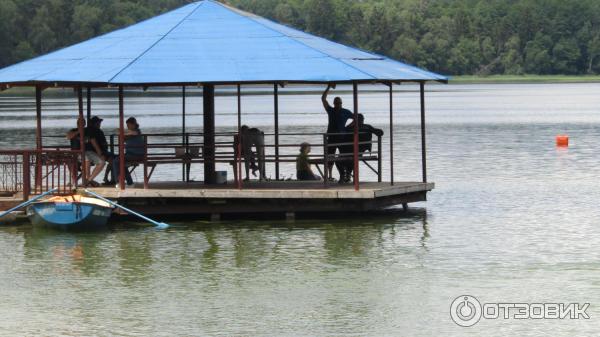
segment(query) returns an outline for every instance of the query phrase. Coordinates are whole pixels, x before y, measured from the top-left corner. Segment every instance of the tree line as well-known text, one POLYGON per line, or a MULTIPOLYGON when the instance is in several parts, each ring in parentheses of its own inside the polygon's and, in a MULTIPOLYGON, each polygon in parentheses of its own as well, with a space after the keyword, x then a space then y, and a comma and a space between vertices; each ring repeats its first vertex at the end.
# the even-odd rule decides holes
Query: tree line
MULTIPOLYGON (((316 0, 228 0, 229 4, 287 25, 343 43, 381 54, 440 73, 454 75, 525 74, 600 74, 600 0, 316 0)), ((0 0, 0 66, 11 64, 139 21, 190 2, 186 0, 128 0, 0 0)))

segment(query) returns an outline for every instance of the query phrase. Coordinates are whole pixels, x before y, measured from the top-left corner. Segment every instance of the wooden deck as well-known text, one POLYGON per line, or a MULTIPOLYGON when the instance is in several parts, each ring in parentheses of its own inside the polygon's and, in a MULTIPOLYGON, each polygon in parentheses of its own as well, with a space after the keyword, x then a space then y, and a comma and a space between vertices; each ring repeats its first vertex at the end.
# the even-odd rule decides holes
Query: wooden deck
POLYGON ((138 185, 122 191, 113 187, 104 187, 92 189, 97 193, 139 211, 149 214, 188 214, 281 213, 358 212, 380 209, 396 205, 406 205, 411 202, 426 201, 426 193, 435 188, 433 183, 408 182, 388 183, 367 182, 361 183, 359 191, 355 191, 353 185, 341 185, 333 182, 326 188, 322 182, 271 181, 269 182, 246 182, 241 190, 232 183, 221 185, 207 185, 197 182, 186 183, 180 182, 151 184, 147 190, 138 185))

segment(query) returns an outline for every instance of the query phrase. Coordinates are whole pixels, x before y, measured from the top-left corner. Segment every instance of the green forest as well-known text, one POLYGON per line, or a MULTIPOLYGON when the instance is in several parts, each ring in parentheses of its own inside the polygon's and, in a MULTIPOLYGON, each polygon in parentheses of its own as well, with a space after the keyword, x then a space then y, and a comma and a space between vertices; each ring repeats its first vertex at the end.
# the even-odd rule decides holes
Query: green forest
MULTIPOLYGON (((434 71, 449 75, 536 74, 554 74, 577 75, 600 73, 600 0, 341 0, 228 0, 227 3, 258 15, 343 43, 381 54, 434 71)), ((175 8, 192 1, 172 0, 121 1, 117 0, 0 0, 0 66, 4 66, 75 43, 175 8)))

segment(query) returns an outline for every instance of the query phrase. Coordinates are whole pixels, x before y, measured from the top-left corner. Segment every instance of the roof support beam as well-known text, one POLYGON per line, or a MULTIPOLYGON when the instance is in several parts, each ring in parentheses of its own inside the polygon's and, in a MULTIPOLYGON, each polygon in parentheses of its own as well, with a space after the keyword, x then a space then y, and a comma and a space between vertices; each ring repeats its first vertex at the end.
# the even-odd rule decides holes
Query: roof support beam
POLYGON ((36 146, 37 152, 35 174, 35 182, 36 190, 39 186, 41 188, 42 181, 42 177, 41 152, 43 148, 42 133, 42 92, 44 88, 38 85, 35 89, 36 105, 36 146))
POLYGON ((40 86, 36 86, 35 90, 36 108, 36 150, 41 151, 43 146, 42 139, 42 126, 41 121, 42 115, 41 117, 42 111, 42 94, 43 88, 40 86))
POLYGON ((215 90, 215 86, 211 84, 207 84, 203 86, 203 108, 204 146, 203 150, 204 158, 204 178, 205 184, 213 184, 216 182, 215 165, 215 90))
POLYGON ((87 122, 89 126, 89 124, 91 120, 91 103, 92 89, 89 85, 87 88, 87 95, 86 99, 87 107, 87 122))
MULTIPOLYGON (((393 86, 390 82, 389 87, 389 128, 390 150, 390 182, 393 187, 394 184, 394 140, 393 135, 394 137, 393 120, 393 86)), ((379 154, 380 157, 383 154, 379 154)))
POLYGON ((358 85, 355 81, 353 84, 353 93, 354 115, 354 135, 353 140, 354 144, 353 149, 354 179, 354 187, 357 192, 360 188, 359 181, 359 163, 358 159, 359 147, 359 126, 358 119, 359 121, 358 114, 358 85))
MULTIPOLYGON (((185 150, 186 154, 188 153, 188 138, 186 132, 186 86, 182 86, 182 142, 182 146, 185 150)), ((187 168, 187 164, 183 163, 182 166, 182 181, 189 181, 189 171, 187 168)))
MULTIPOLYGON (((84 125, 83 121, 85 121, 84 117, 83 100, 83 95, 81 87, 77 87, 76 91, 78 100, 78 120, 77 124, 79 135, 79 146, 81 158, 82 168, 82 173, 81 177, 83 186, 87 185, 88 170, 86 169, 87 165, 85 165, 85 144, 84 125)), ((90 118, 88 118, 87 122, 89 127, 90 122, 90 118)))
POLYGON ((422 163, 422 179, 425 184, 427 181, 427 173, 426 152, 426 136, 425 113, 425 88, 424 90, 425 83, 420 81, 420 97, 421 119, 421 141, 422 163))
POLYGON ((236 179, 237 187, 241 190, 243 186, 242 185, 243 178, 242 177, 242 167, 241 162, 242 148, 241 125, 241 86, 239 83, 237 86, 237 129, 238 129, 236 146, 237 144, 236 153, 236 172, 237 170, 236 179))
POLYGON ((280 176, 279 153, 279 102, 278 85, 274 83, 274 126, 275 148, 275 180, 278 181, 280 176))
POLYGON ((125 140, 125 136, 124 107, 124 93, 123 86, 119 86, 118 90, 119 106, 119 167, 119 173, 118 182, 121 190, 125 190, 125 153, 124 144, 125 140))

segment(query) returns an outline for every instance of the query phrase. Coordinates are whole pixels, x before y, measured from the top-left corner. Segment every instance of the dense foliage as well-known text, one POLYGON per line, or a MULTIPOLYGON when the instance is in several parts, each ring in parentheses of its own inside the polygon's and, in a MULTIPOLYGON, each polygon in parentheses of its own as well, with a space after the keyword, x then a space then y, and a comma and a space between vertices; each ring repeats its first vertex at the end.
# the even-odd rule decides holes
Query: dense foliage
MULTIPOLYGON (((322 0, 228 0, 229 3, 262 16, 341 42, 379 53, 445 74, 600 74, 600 0, 322 0)), ((184 0, 0 0, 0 66, 2 66, 65 46, 140 20, 189 2, 184 0)))

